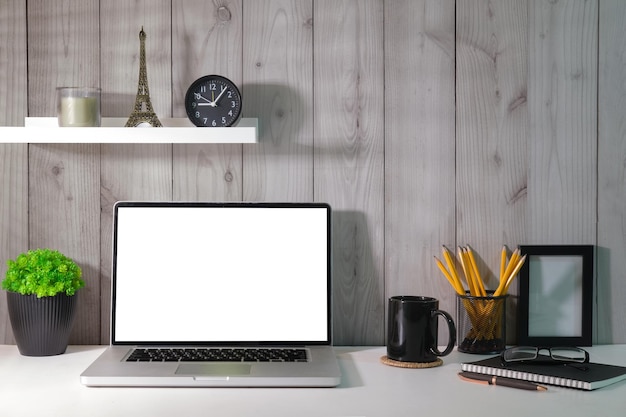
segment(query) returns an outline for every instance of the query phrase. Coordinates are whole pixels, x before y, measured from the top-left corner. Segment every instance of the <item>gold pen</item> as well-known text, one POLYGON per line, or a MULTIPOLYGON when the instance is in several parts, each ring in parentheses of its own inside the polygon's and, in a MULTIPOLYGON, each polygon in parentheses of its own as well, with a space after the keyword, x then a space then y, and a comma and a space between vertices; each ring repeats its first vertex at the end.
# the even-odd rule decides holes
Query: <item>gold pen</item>
POLYGON ((537 391, 546 391, 548 388, 528 381, 490 375, 464 371, 458 373, 459 377, 464 380, 471 382, 479 383, 483 384, 504 386, 513 388, 537 391))

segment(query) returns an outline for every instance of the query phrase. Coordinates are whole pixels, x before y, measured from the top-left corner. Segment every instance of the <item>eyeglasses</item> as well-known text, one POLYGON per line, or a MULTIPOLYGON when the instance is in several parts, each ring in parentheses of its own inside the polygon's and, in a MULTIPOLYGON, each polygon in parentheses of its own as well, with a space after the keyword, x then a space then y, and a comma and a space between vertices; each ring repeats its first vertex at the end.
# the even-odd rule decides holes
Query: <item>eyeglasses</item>
POLYGON ((506 364, 511 364, 527 362, 535 362, 559 364, 574 363, 589 363, 589 353, 583 349, 575 347, 541 347, 519 346, 506 349, 501 355, 502 362, 506 364), (540 354, 543 351, 547 351, 550 355, 540 354))

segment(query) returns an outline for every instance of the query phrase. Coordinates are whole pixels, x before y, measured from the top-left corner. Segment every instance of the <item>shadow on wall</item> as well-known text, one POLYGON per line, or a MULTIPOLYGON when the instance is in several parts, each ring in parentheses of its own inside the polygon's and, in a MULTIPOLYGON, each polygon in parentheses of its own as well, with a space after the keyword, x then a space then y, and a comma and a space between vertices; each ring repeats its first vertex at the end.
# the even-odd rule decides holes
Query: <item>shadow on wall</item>
POLYGON ((593 309, 593 342, 596 343, 600 340, 605 344, 610 344, 614 343, 614 335, 611 329, 613 329, 613 316, 612 295, 611 280, 608 279, 611 269, 611 248, 596 246, 596 275, 594 278, 595 295, 593 309))
POLYGON ((268 83, 270 84, 245 84, 240 88, 242 95, 242 117, 258 119, 259 127, 258 135, 261 142, 267 141, 276 146, 295 141, 298 136, 302 134, 312 136, 312 114, 308 118, 305 112, 313 110, 307 108, 297 91, 285 85, 268 83), (307 120, 311 121, 309 132, 304 125, 307 120))
POLYGON ((380 270, 381 266, 377 266, 373 254, 367 219, 364 213, 353 211, 344 211, 338 210, 333 212, 333 231, 332 235, 333 253, 333 302, 334 326, 333 339, 334 345, 384 345, 384 287, 380 270))

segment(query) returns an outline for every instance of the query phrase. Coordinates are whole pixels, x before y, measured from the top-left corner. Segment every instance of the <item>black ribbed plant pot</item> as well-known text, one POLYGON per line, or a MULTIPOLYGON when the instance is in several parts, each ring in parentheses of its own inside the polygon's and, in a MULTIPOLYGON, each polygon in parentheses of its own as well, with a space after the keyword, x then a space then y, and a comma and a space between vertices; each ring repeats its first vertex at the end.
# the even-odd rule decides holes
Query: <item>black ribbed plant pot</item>
POLYGON ((39 298, 35 295, 23 295, 7 291, 7 303, 10 320, 14 336, 20 353, 25 356, 49 356, 63 354, 68 346, 70 332, 74 321, 76 306, 76 296, 68 296, 63 293, 50 297, 39 298))

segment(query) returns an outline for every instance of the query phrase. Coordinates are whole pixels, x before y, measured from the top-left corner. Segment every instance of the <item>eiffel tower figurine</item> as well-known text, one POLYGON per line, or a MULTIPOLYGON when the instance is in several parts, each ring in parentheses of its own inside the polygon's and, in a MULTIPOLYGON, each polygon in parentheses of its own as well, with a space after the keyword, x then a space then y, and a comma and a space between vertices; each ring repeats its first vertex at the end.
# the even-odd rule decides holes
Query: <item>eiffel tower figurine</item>
POLYGON ((150 98, 147 77, 145 53, 145 43, 146 35, 142 27, 142 28, 139 34, 140 44, 140 66, 138 88, 134 109, 124 127, 135 127, 141 124, 148 124, 154 127, 162 127, 162 125, 155 113, 152 106, 150 98))

